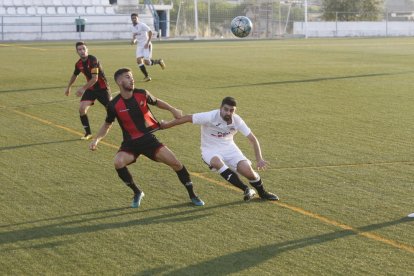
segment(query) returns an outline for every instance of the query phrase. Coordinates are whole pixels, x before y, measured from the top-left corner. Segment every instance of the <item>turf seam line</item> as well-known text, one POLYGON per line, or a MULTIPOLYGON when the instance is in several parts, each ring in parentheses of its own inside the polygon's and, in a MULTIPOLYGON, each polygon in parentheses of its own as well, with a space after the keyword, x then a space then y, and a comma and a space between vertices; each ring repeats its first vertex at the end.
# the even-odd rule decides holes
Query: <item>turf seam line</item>
POLYGON ((404 164, 413 164, 414 162, 414 161, 406 160, 405 161, 401 161, 383 162, 360 163, 348 164, 327 165, 313 166, 290 167, 269 168, 266 170, 273 170, 271 171, 280 170, 291 170, 310 169, 331 168, 352 167, 373 166, 385 165, 404 164))
POLYGON ((43 48, 32 47, 26 46, 22 46, 17 44, 13 44, 13 45, 1 43, 0 46, 3 47, 11 47, 25 49, 35 50, 44 51, 48 51, 47 49, 43 48))

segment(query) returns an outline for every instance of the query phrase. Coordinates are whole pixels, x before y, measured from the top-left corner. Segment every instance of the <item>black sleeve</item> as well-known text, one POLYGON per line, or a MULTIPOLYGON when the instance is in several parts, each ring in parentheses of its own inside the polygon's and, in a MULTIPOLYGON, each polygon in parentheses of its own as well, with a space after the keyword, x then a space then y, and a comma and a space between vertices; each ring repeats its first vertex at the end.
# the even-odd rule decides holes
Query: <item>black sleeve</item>
POLYGON ((75 68, 73 74, 77 76, 79 75, 81 71, 79 69, 77 66, 77 64, 75 64, 75 68))
POLYGON ((149 91, 145 90, 146 93, 147 103, 151 105, 156 105, 157 103, 157 98, 152 95, 149 91))
POLYGON ((116 116, 116 112, 114 107, 111 103, 111 102, 107 105, 106 112, 107 110, 107 115, 105 120, 107 124, 108 123, 113 123, 115 120, 116 116))

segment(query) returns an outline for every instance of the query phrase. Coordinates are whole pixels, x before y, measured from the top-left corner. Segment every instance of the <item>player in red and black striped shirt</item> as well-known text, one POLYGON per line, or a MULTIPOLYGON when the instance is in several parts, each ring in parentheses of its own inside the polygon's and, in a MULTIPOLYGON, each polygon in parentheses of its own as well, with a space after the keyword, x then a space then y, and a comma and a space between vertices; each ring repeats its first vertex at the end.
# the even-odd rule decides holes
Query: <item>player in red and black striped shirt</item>
POLYGON ((120 89, 120 94, 110 101, 107 107, 107 116, 105 122, 102 126, 97 135, 90 145, 90 150, 95 150, 100 140, 106 136, 116 118, 123 132, 123 141, 120 148, 115 157, 114 164, 118 175, 126 185, 134 191, 134 196, 131 207, 138 208, 144 195, 143 191, 136 185, 127 167, 130 164, 135 162, 139 155, 143 154, 150 159, 157 162, 161 162, 171 167, 177 174, 180 181, 186 188, 193 204, 200 206, 204 205, 203 201, 197 197, 193 190, 193 185, 188 172, 186 168, 175 156, 173 152, 160 142, 155 136, 153 132, 159 129, 160 124, 153 115, 148 105, 156 106, 161 109, 170 111, 175 118, 181 118, 182 112, 165 102, 152 96, 147 90, 134 88, 134 80, 130 69, 126 68, 117 70, 114 77, 116 82, 120 89))
POLYGON ((102 105, 106 106, 111 99, 110 89, 101 65, 96 57, 88 54, 88 49, 85 43, 81 41, 76 43, 76 49, 80 59, 76 62, 74 71, 67 88, 65 92, 67 96, 70 94, 71 86, 76 80, 79 74, 82 73, 86 76, 87 83, 77 90, 76 95, 81 98, 79 110, 80 115, 80 119, 85 131, 85 135, 80 139, 87 140, 92 139, 90 124, 87 116, 87 112, 90 106, 93 105, 95 100, 98 100, 102 105))

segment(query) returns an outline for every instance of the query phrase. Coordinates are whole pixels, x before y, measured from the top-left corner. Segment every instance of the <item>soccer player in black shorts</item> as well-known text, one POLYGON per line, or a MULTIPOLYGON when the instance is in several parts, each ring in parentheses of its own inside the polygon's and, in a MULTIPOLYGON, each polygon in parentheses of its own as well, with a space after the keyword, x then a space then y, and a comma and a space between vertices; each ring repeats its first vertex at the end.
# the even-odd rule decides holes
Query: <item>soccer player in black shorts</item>
POLYGON ((95 100, 98 100, 105 108, 111 99, 110 89, 101 65, 96 57, 88 54, 88 49, 85 43, 81 41, 76 43, 76 49, 80 59, 76 62, 74 71, 67 88, 65 92, 66 96, 70 95, 71 86, 76 80, 78 75, 82 72, 85 76, 87 81, 85 85, 84 85, 77 90, 76 95, 81 98, 79 110, 81 123, 82 123, 85 133, 81 140, 88 140, 92 138, 90 125, 87 114, 89 107, 93 105, 95 100))
POLYGON ((123 141, 120 148, 115 157, 114 161, 114 165, 119 177, 127 186, 133 190, 134 195, 131 207, 136 208, 140 206, 144 193, 135 183, 132 176, 126 166, 135 162, 139 155, 143 154, 150 159, 157 162, 161 162, 171 167, 177 174, 180 181, 185 187, 193 204, 197 206, 203 206, 204 202, 193 192, 193 185, 189 173, 185 167, 175 156, 173 152, 164 145, 160 143, 153 133, 159 129, 160 124, 155 118, 149 108, 149 104, 162 109, 170 111, 175 118, 180 118, 182 115, 182 111, 175 108, 164 101, 156 98, 146 90, 134 88, 134 80, 130 68, 123 68, 116 71, 114 77, 117 84, 121 92, 107 105, 107 116, 105 121, 95 138, 90 145, 90 150, 96 150, 98 142, 104 138, 109 131, 116 117, 123 133, 123 141))

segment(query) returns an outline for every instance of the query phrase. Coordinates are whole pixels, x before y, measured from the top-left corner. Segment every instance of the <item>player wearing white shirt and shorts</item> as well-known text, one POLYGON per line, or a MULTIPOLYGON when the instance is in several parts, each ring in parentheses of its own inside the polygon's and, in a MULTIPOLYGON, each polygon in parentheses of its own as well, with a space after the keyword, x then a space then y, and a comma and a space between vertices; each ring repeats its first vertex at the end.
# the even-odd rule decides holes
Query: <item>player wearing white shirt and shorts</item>
POLYGON ((258 169, 265 169, 268 163, 263 159, 259 142, 250 129, 239 115, 235 114, 236 106, 236 100, 230 96, 223 99, 220 109, 207 112, 186 115, 178 119, 173 120, 169 122, 161 122, 161 129, 171 128, 170 127, 188 122, 195 124, 201 125, 201 148, 202 158, 207 165, 209 165, 210 169, 218 171, 222 177, 235 186, 244 191, 244 200, 249 200, 255 196, 256 192, 241 181, 238 175, 238 173, 247 178, 250 184, 255 188, 262 199, 275 200, 279 199, 275 194, 265 191, 262 181, 258 173, 252 169, 251 161, 246 157, 235 143, 233 139, 234 135, 239 131, 248 138, 252 145, 255 153, 258 169))
POLYGON ((232 170, 237 170, 237 164, 241 161, 245 160, 252 164, 244 155, 235 143, 233 137, 239 130, 246 138, 251 132, 249 128, 241 118, 241 117, 236 114, 233 115, 233 119, 231 123, 227 124, 220 115, 220 111, 219 109, 208 112, 192 114, 192 123, 195 124, 201 125, 201 148, 202 158, 206 164, 210 164, 210 160, 216 156, 222 159, 224 163, 228 165, 232 170), (218 148, 221 150, 218 152, 218 148))
POLYGON ((145 65, 150 66, 157 64, 163 69, 165 68, 165 63, 162 58, 156 60, 152 59, 152 45, 151 41, 153 33, 152 32, 148 25, 138 20, 138 15, 135 13, 131 13, 131 19, 132 23, 131 30, 133 36, 132 39, 131 44, 137 44, 136 53, 136 60, 139 68, 144 75, 144 81, 151 81, 151 77, 149 75, 146 69, 145 65))

